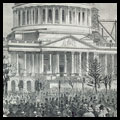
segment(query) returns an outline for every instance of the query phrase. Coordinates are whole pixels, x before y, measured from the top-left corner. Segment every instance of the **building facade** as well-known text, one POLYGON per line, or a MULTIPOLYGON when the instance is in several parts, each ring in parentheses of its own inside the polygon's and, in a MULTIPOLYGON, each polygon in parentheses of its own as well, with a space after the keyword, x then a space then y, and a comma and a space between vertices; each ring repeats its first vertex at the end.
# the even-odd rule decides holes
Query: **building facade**
POLYGON ((70 76, 79 76, 81 77, 87 74, 89 69, 89 63, 96 57, 101 64, 102 68, 102 74, 106 75, 111 73, 114 79, 117 74, 117 51, 116 42, 110 39, 110 41, 104 37, 101 31, 101 27, 99 25, 98 19, 99 15, 98 14, 99 10, 95 8, 93 3, 60 3, 16 3, 13 7, 13 24, 12 33, 9 34, 7 38, 8 42, 8 50, 10 58, 9 62, 16 65, 16 76, 12 77, 8 84, 8 91, 19 91, 19 83, 23 84, 24 91, 35 91, 35 81, 39 78, 43 78, 40 76, 46 76, 46 79, 50 81, 55 81, 57 77, 70 76))

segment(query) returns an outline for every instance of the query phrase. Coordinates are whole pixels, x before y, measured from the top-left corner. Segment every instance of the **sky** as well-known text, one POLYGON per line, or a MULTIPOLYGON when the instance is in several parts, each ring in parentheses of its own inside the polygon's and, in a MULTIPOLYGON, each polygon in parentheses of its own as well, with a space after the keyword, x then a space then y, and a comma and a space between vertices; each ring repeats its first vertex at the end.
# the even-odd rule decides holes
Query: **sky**
MULTIPOLYGON (((117 3, 95 3, 95 5, 99 10, 99 14, 101 19, 114 19, 112 20, 117 19, 117 3)), ((13 19, 12 8, 14 4, 15 3, 3 3, 3 36, 6 37, 8 33, 9 34, 11 31, 12 26, 13 28, 13 19)))

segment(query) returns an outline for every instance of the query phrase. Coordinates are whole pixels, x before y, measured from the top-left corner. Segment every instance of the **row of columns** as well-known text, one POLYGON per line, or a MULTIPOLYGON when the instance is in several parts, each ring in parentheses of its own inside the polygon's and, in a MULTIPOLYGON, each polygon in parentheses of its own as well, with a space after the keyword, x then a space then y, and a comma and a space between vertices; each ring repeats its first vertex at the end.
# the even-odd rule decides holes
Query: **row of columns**
POLYGON ((55 11, 58 10, 58 16, 59 24, 69 24, 85 26, 91 26, 91 9, 85 8, 75 8, 65 7, 67 8, 59 7, 29 7, 31 8, 26 8, 22 9, 24 8, 17 9, 13 11, 13 23, 14 25, 12 26, 16 27, 24 25, 34 24, 39 24, 44 23, 42 24, 47 24, 49 23, 48 20, 48 10, 50 9, 52 12, 52 22, 50 23, 54 24, 56 23, 55 11), (63 22, 62 17, 62 10, 64 10, 65 20, 65 22, 63 22), (45 10, 45 21, 43 21, 43 10, 45 10), (73 21, 70 21, 70 16, 71 16, 71 20, 73 21), (34 14, 33 16, 33 12, 34 10, 34 14), (25 21, 25 23, 22 22, 25 21), (24 17, 23 15, 24 12, 24 17), (37 12, 37 16, 36 15, 37 12), (80 17, 79 15, 80 13, 80 17), (35 22, 37 21, 37 23, 35 22), (71 14, 70 13, 71 11, 71 14), (36 19, 37 17, 37 20, 36 19))
MULTIPOLYGON (((78 72, 76 69, 75 71, 75 66, 77 65, 74 65, 78 63, 75 62, 75 55, 74 57, 75 53, 73 52, 71 52, 71 62, 72 60, 71 67, 72 67, 71 72, 73 76, 74 74, 74 73, 78 72)), ((40 54, 41 58, 40 56, 40 73, 42 74, 44 71, 44 54, 40 54)), ((56 60, 57 65, 56 70, 57 75, 61 74, 60 73, 60 68, 59 70, 60 62, 59 53, 57 53, 56 56, 57 60, 56 58, 57 62, 56 60)), ((82 52, 79 52, 79 74, 81 75, 82 73, 82 63, 81 65, 82 59, 82 52)), ((86 74, 88 74, 89 68, 89 52, 87 52, 86 55, 86 74)), ((67 56, 65 52, 64 57, 64 73, 67 74, 67 56)), ((50 72, 52 75, 52 68, 53 70, 52 65, 52 55, 50 52, 49 57, 50 72)), ((27 67, 26 63, 27 61, 26 56, 26 52, 24 55, 24 68, 25 70, 24 75, 25 77, 27 73, 26 71, 27 67)), ((34 54, 32 54, 32 59, 33 63, 32 70, 32 74, 34 77, 35 73, 35 69, 34 60, 35 62, 34 58, 35 60, 34 54)), ((108 72, 107 69, 107 63, 108 57, 107 59, 107 54, 105 54, 105 68, 104 66, 105 70, 105 74, 106 76, 108 72)), ((19 57, 17 52, 17 76, 19 76, 19 65, 18 61, 19 57)), ((114 71, 114 53, 112 56, 112 68, 114 71)), ((94 53, 94 58, 97 58, 98 60, 99 63, 100 61, 99 62, 100 57, 99 59, 99 54, 94 53)), ((112 72, 113 74, 115 73, 113 72, 112 72)))

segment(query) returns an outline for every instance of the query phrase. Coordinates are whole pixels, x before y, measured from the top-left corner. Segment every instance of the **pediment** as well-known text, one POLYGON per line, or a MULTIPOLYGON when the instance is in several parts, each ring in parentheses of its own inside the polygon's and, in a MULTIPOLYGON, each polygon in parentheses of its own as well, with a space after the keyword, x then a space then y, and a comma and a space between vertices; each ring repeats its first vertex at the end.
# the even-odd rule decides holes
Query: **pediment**
POLYGON ((92 46, 87 43, 72 36, 68 36, 60 39, 46 44, 45 46, 53 47, 57 47, 70 48, 94 48, 92 46))

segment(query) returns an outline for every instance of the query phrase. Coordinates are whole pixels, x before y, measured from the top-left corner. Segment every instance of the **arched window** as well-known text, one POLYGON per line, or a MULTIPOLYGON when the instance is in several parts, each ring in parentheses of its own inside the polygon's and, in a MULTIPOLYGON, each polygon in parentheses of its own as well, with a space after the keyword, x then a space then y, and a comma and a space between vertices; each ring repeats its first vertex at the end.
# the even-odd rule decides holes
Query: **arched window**
POLYGON ((20 80, 18 86, 20 91, 23 90, 24 85, 23 80, 20 80))
POLYGON ((52 10, 50 8, 48 11, 48 22, 51 23, 52 21, 52 10))
POLYGON ((59 19, 59 15, 58 10, 57 8, 55 11, 55 23, 58 23, 59 19))
POLYGON ((27 91, 29 91, 30 93, 31 89, 31 81, 27 81, 27 91))
POLYGON ((22 14, 22 25, 25 25, 25 11, 23 11, 22 14))
POLYGON ((45 22, 45 9, 43 9, 43 22, 45 22))
POLYGON ((80 21, 81 13, 79 11, 78 18, 78 23, 80 23, 80 21))
POLYGON ((29 24, 29 10, 27 10, 27 24, 29 24))
POLYGON ((11 81, 11 88, 12 92, 15 92, 16 88, 15 90, 16 84, 15 86, 15 81, 13 81, 15 80, 11 81))
POLYGON ((36 9, 36 13, 35 24, 38 24, 38 9, 36 9))
POLYGON ((66 11, 62 10, 62 22, 65 22, 65 12, 66 11))
POLYGON ((18 24, 20 27, 20 11, 18 11, 18 24))
POLYGON ((71 25, 72 23, 72 14, 70 10, 69 12, 69 21, 71 25))

